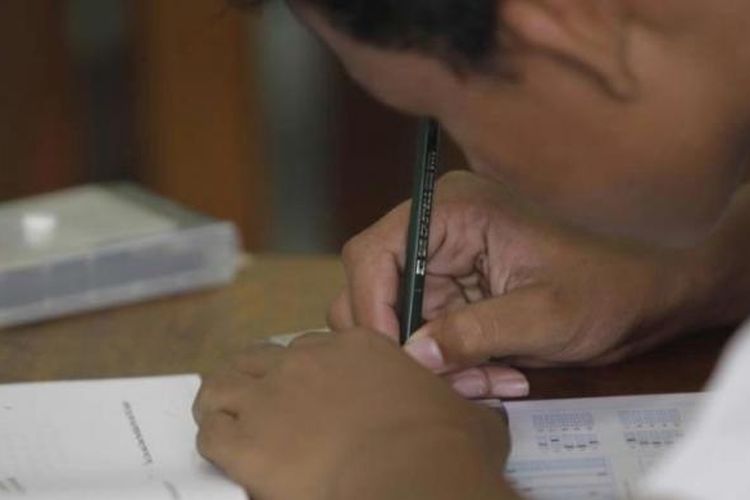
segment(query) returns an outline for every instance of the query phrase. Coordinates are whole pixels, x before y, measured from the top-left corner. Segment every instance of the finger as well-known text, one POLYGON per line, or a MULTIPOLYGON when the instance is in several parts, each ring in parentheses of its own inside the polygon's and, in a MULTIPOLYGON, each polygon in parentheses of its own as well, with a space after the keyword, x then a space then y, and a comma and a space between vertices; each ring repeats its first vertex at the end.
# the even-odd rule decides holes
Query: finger
POLYGON ((255 387, 257 383, 257 379, 240 372, 234 367, 228 367, 213 375, 204 379, 193 406, 193 414, 196 422, 200 424, 206 415, 223 412, 232 415, 239 415, 242 407, 253 402, 255 398, 255 387))
POLYGON ((393 254, 375 250, 376 255, 357 253, 358 257, 351 255, 347 258, 346 274, 351 292, 349 296, 351 312, 356 326, 363 326, 393 336, 398 336, 398 319, 396 312, 398 298, 399 276, 397 260, 393 254))
POLYGON ((499 358, 513 356, 549 359, 562 351, 568 343, 571 332, 566 326, 569 320, 563 300, 546 287, 538 286, 514 291, 506 295, 470 305, 446 314, 424 326, 408 343, 405 350, 417 361, 437 373, 444 373, 463 367, 478 366, 493 357, 499 358))
POLYGON ((206 415, 200 423, 196 441, 198 451, 206 459, 223 470, 227 464, 235 462, 239 447, 244 447, 243 439, 237 418, 224 412, 215 412, 206 415))
POLYGON ((330 307, 327 318, 327 323, 330 328, 335 331, 340 331, 352 328, 356 325, 355 324, 351 306, 349 287, 346 287, 333 302, 330 307))
POLYGON ((361 326, 385 333, 394 337, 398 336, 399 323, 396 311, 399 291, 399 272, 403 267, 403 259, 405 252, 405 235, 409 220, 409 203, 398 207, 365 232, 348 242, 343 249, 342 256, 350 292, 351 309, 356 326, 361 326))
POLYGON ((465 293, 466 289, 454 278, 450 276, 434 275, 427 275, 425 281, 425 289, 429 292, 424 296, 423 311, 423 318, 427 321, 432 321, 438 318, 447 312, 462 308, 469 302, 465 293))
POLYGON ((504 399, 526 397, 529 393, 529 382, 521 372, 511 367, 502 365, 485 365, 479 367, 453 373, 446 376, 451 385, 459 394, 468 399, 491 398, 499 398, 504 399))

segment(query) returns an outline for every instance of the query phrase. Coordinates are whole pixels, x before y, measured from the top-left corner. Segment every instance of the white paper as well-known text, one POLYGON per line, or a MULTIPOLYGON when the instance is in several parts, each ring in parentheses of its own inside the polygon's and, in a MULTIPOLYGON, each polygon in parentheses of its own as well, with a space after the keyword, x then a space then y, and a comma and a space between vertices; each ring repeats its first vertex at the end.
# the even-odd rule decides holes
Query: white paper
POLYGON ((556 400, 507 403, 505 407, 509 417, 512 447, 512 452, 505 475, 521 494, 531 499, 624 499, 635 498, 638 483, 662 455, 681 439, 696 407, 704 396, 700 394, 673 394, 667 395, 556 400))
MULTIPOLYGON (((246 500, 245 493, 203 460, 195 449, 196 428, 190 410, 200 382, 197 375, 0 386, 0 497, 36 500, 160 499, 169 500, 246 500)), ((681 439, 698 403, 706 396, 699 394, 670 395, 558 400, 508 403, 504 408, 508 412, 513 451, 505 474, 521 493, 531 499, 634 499, 638 482, 662 455, 681 439)))
POLYGON ((246 500, 244 491, 224 477, 198 455, 195 446, 196 427, 191 416, 191 408, 199 383, 199 376, 184 376, 81 382, 64 382, 0 386, 0 499, 13 498, 36 500, 246 500))

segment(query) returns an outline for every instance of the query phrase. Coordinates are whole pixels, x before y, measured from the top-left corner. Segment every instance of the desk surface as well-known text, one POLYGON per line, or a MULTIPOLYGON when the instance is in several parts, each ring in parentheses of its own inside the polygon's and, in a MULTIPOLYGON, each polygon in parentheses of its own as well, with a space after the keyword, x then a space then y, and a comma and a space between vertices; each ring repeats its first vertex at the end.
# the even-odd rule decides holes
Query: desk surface
MULTIPOLYGON (((0 383, 62 379, 137 376, 211 371, 220 360, 240 350, 251 341, 278 334, 324 326, 327 306, 343 283, 343 273, 337 259, 331 257, 305 258, 261 256, 255 259, 231 286, 218 290, 213 290, 64 319, 47 323, 0 331, 0 383)), ((703 386, 714 366, 729 332, 708 332, 682 339, 648 354, 614 366, 597 368, 576 368, 529 371, 533 398, 574 397, 697 391, 703 386)))

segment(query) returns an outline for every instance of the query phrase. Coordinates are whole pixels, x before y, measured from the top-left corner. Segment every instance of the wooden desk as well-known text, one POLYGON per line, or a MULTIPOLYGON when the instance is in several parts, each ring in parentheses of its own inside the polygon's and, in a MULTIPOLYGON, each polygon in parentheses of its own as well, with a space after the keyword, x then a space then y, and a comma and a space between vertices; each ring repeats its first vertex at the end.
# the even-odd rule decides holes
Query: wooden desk
POLYGON ((333 257, 301 258, 260 257, 252 261, 234 284, 222 289, 212 290, 54 321, 42 324, 0 331, 0 383, 59 379, 132 376, 210 371, 222 359, 240 350, 251 341, 277 334, 324 326, 327 305, 337 293, 344 280, 338 261, 333 257))
MULTIPOLYGON (((236 283, 224 289, 204 292, 70 318, 38 325, 0 331, 0 383, 62 379, 134 376, 211 371, 221 359, 240 350, 251 341, 272 335, 324 326, 327 306, 343 284, 343 273, 336 258, 290 258, 263 256, 256 259, 240 276, 236 283)), ((529 370, 534 398, 569 397, 696 391, 700 389, 709 375, 728 336, 728 332, 715 332, 683 339, 651 353, 615 366, 589 369, 529 370)))

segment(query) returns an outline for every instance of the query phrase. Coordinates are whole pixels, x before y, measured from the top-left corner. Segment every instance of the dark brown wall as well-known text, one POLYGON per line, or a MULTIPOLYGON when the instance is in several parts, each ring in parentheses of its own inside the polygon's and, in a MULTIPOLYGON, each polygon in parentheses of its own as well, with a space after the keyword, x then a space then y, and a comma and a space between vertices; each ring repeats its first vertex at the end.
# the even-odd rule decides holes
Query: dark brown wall
POLYGON ((79 159, 81 135, 70 60, 65 41, 62 11, 65 4, 57 0, 3 0, 0 4, 0 200, 64 187, 80 179, 79 159))
POLYGON ((334 136, 335 160, 335 178, 331 181, 337 183, 337 208, 339 225, 338 244, 341 244, 379 218, 410 195, 413 159, 417 124, 416 120, 398 114, 377 103, 342 75, 339 75, 340 101, 334 136))

